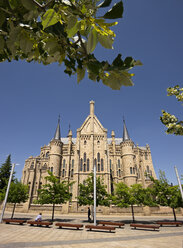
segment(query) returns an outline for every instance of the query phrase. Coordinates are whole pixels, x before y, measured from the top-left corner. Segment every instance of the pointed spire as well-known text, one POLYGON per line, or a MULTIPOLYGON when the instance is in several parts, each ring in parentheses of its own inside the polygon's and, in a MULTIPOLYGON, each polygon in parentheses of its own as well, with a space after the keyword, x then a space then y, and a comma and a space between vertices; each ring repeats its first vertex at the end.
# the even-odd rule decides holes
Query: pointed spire
POLYGON ((123 141, 130 140, 130 139, 127 128, 126 126, 124 116, 123 119, 123 141))
POLYGON ((57 127, 55 132, 54 139, 56 140, 60 140, 61 137, 60 132, 60 115, 59 115, 57 127))

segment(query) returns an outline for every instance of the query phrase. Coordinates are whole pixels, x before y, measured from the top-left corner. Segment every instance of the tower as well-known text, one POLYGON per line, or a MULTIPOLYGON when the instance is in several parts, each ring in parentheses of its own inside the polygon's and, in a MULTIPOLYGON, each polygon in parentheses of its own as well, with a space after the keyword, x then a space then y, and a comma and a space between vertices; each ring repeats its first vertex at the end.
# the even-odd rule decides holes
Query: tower
POLYGON ((50 144, 50 157, 49 166, 53 172, 54 175, 58 177, 60 177, 61 158, 62 156, 61 152, 62 150, 62 145, 60 131, 60 117, 59 117, 57 126, 54 137, 51 141, 50 144))
POLYGON ((123 165, 123 175, 124 183, 128 185, 129 186, 133 184, 137 183, 137 170, 135 166, 134 159, 135 157, 133 149, 134 145, 133 141, 130 139, 127 128, 125 122, 125 120, 123 120, 123 140, 121 144, 122 163, 123 165))

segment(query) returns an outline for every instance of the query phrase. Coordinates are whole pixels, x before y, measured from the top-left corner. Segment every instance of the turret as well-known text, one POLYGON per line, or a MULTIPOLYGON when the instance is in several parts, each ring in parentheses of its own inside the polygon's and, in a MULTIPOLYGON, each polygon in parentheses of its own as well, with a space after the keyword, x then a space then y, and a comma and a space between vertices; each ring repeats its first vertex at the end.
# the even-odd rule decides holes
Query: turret
POLYGON ((129 186, 133 184, 137 183, 137 173, 136 168, 134 162, 134 153, 133 149, 134 145, 133 141, 131 140, 125 123, 125 120, 123 120, 123 140, 121 144, 122 161, 123 167, 123 175, 124 183, 125 183, 129 186))
POLYGON ((62 145, 60 131, 60 117, 59 117, 57 126, 54 137, 51 141, 50 144, 50 158, 49 167, 52 168, 53 172, 54 175, 58 177, 60 176, 61 158, 62 145))

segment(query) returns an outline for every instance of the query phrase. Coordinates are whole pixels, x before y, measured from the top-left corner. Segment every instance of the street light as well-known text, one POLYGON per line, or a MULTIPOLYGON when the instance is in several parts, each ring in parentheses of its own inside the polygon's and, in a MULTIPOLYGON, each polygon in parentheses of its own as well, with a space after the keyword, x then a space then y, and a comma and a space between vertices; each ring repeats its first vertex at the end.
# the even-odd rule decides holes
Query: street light
POLYGON ((183 192, 181 182, 179 176, 178 171, 175 165, 174 167, 177 178, 180 190, 180 191, 182 197, 182 201, 183 199, 183 192))
POLYGON ((9 190, 13 174, 15 165, 13 162, 10 175, 8 185, 6 192, 5 199, 4 199, 2 211, 0 219, 0 223, 2 223, 3 219, 3 217, 7 201, 9 190))

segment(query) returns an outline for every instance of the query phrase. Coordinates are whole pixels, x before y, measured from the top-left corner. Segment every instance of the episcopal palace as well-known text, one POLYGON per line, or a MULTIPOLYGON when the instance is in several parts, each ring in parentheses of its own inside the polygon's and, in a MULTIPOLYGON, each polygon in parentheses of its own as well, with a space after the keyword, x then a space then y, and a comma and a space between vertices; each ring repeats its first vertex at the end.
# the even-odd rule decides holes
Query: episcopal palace
POLYGON ((142 147, 134 144, 129 135, 125 121, 123 121, 123 137, 116 138, 113 130, 111 134, 111 138, 108 138, 107 131, 100 122, 94 112, 94 101, 90 101, 90 113, 80 128, 77 129, 77 136, 75 139, 72 135, 72 131, 70 129, 66 138, 60 136, 60 119, 59 121, 53 138, 48 145, 41 147, 39 156, 30 157, 25 161, 25 165, 22 174, 22 183, 29 185, 29 205, 32 204, 34 199, 38 199, 37 190, 46 183, 44 177, 48 175, 47 171, 49 170, 62 181, 63 180, 70 182, 75 181, 71 189, 72 195, 72 200, 69 204, 73 212, 77 211, 77 200, 79 184, 83 182, 93 170, 93 166, 96 165, 97 172, 97 176, 100 176, 107 187, 108 194, 114 190, 114 183, 123 182, 129 186, 136 183, 141 183, 146 189, 151 183, 149 176, 150 175, 156 178, 149 145, 142 147))

